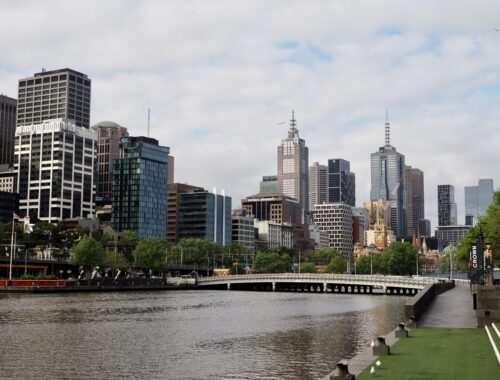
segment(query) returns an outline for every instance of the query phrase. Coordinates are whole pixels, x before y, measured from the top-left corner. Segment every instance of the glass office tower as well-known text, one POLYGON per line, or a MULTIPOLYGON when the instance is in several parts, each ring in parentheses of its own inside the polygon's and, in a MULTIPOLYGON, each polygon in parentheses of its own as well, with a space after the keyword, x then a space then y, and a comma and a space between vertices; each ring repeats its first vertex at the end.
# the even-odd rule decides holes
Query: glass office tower
POLYGON ((113 160, 112 211, 112 225, 116 231, 135 230, 141 239, 155 236, 165 238, 167 223, 167 183, 168 161, 169 148, 158 144, 156 139, 145 137, 121 137, 121 158, 113 160))
POLYGON ((402 238, 406 236, 406 215, 405 211, 406 207, 404 178, 405 172, 405 156, 397 151, 396 148, 390 145, 390 125, 386 121, 386 137, 385 146, 379 148, 379 151, 371 154, 371 185, 370 200, 375 201, 381 199, 388 200, 390 204, 391 222, 391 227, 397 238, 402 238))

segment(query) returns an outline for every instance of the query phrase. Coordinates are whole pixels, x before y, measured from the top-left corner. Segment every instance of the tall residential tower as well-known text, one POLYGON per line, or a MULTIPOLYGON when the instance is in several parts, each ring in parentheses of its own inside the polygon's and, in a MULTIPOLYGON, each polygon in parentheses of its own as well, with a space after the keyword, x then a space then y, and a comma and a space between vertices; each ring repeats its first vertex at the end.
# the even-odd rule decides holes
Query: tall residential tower
POLYGON ((457 225, 457 206, 455 202, 454 185, 438 185, 438 226, 444 226, 457 225))

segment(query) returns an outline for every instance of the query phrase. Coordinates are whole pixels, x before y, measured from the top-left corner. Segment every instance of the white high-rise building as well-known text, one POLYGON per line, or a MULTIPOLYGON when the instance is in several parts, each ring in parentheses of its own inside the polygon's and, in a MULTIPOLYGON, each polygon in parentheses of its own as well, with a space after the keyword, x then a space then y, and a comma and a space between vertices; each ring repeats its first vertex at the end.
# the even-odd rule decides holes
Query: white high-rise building
POLYGON ((305 141, 299 137, 299 132, 296 126, 296 121, 294 117, 294 113, 292 110, 292 118, 290 122, 290 128, 287 138, 282 140, 281 144, 278 148, 278 192, 294 198, 298 200, 300 205, 304 211, 303 222, 305 222, 308 211, 309 202, 308 149, 305 144, 305 141))
POLYGON ((353 251, 353 218, 352 207, 344 203, 326 203, 314 205, 313 213, 313 224, 317 225, 321 231, 325 231, 328 235, 329 243, 329 247, 336 248, 346 258, 351 258, 353 251))
POLYGON ((319 204, 327 202, 327 189, 328 167, 325 165, 320 165, 319 162, 315 162, 309 169, 309 210, 313 210, 315 204, 319 204))
POLYGON ((95 132, 89 129, 77 126, 72 120, 64 119, 51 119, 38 124, 17 127, 15 135, 15 155, 14 171, 18 174, 17 191, 20 196, 20 204, 19 208, 21 216, 30 216, 31 221, 42 220, 52 223, 68 218, 77 217, 89 217, 94 214, 96 186, 96 159, 97 145, 95 132))

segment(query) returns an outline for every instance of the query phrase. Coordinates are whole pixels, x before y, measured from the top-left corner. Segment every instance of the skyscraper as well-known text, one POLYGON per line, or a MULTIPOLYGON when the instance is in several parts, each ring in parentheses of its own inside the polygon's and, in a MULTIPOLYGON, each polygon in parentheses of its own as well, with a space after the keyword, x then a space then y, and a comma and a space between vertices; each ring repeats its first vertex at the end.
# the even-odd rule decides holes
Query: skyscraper
POLYGON ((315 204, 319 204, 327 202, 327 189, 328 167, 325 165, 320 165, 317 161, 311 166, 309 168, 309 210, 313 210, 315 204))
POLYGON ((406 206, 406 214, 407 236, 411 237, 419 232, 419 220, 425 219, 424 210, 424 173, 420 170, 416 168, 412 168, 411 166, 406 166, 405 173, 406 206))
POLYGON ((0 94, 0 165, 6 164, 11 165, 13 164, 14 154, 14 139, 16 124, 16 108, 17 100, 0 94))
POLYGON ((395 150, 397 149, 390 145, 390 125, 387 119, 385 126, 385 146, 379 148, 379 151, 371 154, 371 185, 370 200, 375 201, 381 199, 388 200, 390 204, 391 218, 391 228, 399 239, 406 236, 406 220, 405 211, 406 205, 404 184, 405 166, 405 156, 395 150))
POLYGON ((210 193, 203 189, 179 194, 178 215, 178 228, 179 239, 188 238, 199 238, 214 242, 224 246, 230 245, 232 238, 231 197, 222 194, 210 193))
POLYGON ((20 212, 22 216, 30 216, 31 221, 41 220, 52 223, 73 217, 90 217, 94 212, 96 181, 96 136, 94 131, 76 126, 72 120, 62 119, 54 119, 38 124, 16 127, 16 144, 14 169, 17 173, 17 191, 20 195, 20 212))
POLYGON ((292 118, 290 121, 290 128, 287 138, 282 140, 281 144, 278 148, 278 192, 294 198, 298 200, 300 205, 304 211, 303 222, 305 222, 308 209, 309 190, 308 165, 308 149, 305 144, 305 141, 299 137, 299 133, 293 111, 292 112, 292 118))
POLYGON ((42 72, 34 74, 34 76, 19 80, 18 95, 17 126, 36 124, 48 119, 62 118, 74 120, 77 126, 89 128, 90 118, 91 81, 86 75, 70 69, 66 68, 61 70, 46 71, 42 68, 42 72))
POLYGON ((92 126, 92 130, 96 131, 97 139, 97 158, 99 166, 98 176, 97 199, 104 204, 111 204, 113 172, 113 160, 120 157, 120 144, 121 138, 128 135, 127 129, 111 121, 102 121, 92 126))
POLYGON ((492 203, 493 199, 494 188, 492 179, 479 179, 478 186, 465 186, 464 190, 465 194, 465 225, 473 225, 477 222, 477 218, 484 213, 488 206, 492 203))
POLYGON ((169 148, 158 144, 158 140, 148 137, 122 137, 120 158, 113 161, 112 206, 112 226, 116 231, 132 230, 137 231, 140 238, 157 237, 165 238, 167 226, 167 180, 169 148))
POLYGON ((267 176, 263 176, 261 181, 260 184, 260 193, 264 194, 265 193, 277 193, 278 191, 278 180, 276 175, 271 175, 267 176))
POLYGON ((444 226, 457 225, 457 206, 455 202, 454 187, 453 185, 438 185, 438 226, 444 226))
POLYGON ((350 162, 340 158, 338 159, 328 159, 328 187, 327 196, 328 202, 333 203, 342 202, 354 207, 355 205, 355 174, 350 171, 350 162))

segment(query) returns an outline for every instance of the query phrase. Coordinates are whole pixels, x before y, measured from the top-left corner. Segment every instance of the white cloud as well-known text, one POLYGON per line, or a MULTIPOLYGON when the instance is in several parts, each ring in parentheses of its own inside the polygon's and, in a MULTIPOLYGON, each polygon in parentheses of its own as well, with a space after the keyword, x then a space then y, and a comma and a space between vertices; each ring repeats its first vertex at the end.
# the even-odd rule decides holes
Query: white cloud
POLYGON ((369 157, 384 142, 384 108, 389 107, 392 126, 392 142, 406 157, 407 163, 425 172, 426 214, 436 226, 437 185, 443 183, 455 184, 460 221, 463 221, 463 186, 476 184, 478 178, 491 177, 499 187, 500 136, 498 103, 500 99, 500 33, 495 31, 500 5, 497 1, 462 1, 459 6, 454 1, 422 1, 411 3, 395 1, 338 1, 44 1, 1 2, 2 15, 0 49, 0 91, 14 97, 17 92, 17 80, 41 70, 69 67, 88 74, 92 81, 92 121, 113 120, 128 128, 132 134, 146 134, 147 109, 151 108, 152 136, 169 146, 176 157, 177 180, 207 187, 226 188, 236 206, 242 197, 255 193, 261 176, 276 173, 276 147, 286 135, 287 126, 276 122, 290 119, 291 110, 295 109, 300 132, 310 149, 310 163, 340 156, 348 160, 357 176, 357 198, 359 205, 369 197, 369 157))

